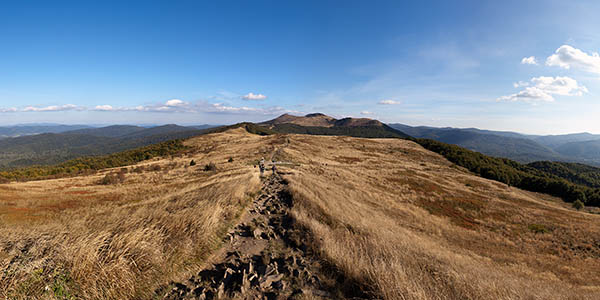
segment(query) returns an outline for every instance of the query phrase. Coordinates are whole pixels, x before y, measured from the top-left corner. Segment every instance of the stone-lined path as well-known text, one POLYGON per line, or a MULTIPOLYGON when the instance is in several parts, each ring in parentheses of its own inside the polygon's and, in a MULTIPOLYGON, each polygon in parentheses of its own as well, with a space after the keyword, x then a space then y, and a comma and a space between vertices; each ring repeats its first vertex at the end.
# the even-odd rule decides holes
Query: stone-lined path
POLYGON ((241 223, 228 234, 223 258, 217 263, 193 276, 186 281, 172 284, 173 288, 164 295, 163 299, 284 299, 308 297, 330 299, 336 297, 328 292, 335 281, 324 282, 325 276, 319 273, 321 267, 318 261, 307 255, 308 247, 301 231, 293 227, 293 222, 288 213, 292 205, 292 199, 287 191, 285 182, 277 173, 264 180, 261 193, 252 205, 241 223))

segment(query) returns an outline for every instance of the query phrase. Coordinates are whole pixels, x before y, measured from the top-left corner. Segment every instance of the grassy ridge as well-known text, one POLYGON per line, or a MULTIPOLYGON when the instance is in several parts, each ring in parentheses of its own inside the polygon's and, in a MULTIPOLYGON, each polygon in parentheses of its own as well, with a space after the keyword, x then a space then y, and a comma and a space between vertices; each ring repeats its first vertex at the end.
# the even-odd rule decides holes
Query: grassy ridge
POLYGON ((181 140, 172 140, 165 142, 151 145, 140 148, 107 155, 78 158, 53 166, 36 166, 0 172, 0 181, 21 180, 37 180, 51 178, 55 178, 90 173, 101 169, 119 167, 133 164, 156 157, 176 154, 186 149, 181 140))
POLYGON ((538 169, 507 159, 490 157, 477 152, 471 151, 461 147, 440 142, 428 139, 415 139, 413 140, 425 148, 441 155, 450 161, 458 165, 466 168, 482 177, 505 183, 529 191, 545 193, 559 197, 568 202, 574 202, 579 200, 589 206, 600 206, 600 189, 590 187, 577 184, 571 181, 538 169))
POLYGON ((408 137, 407 135, 386 125, 382 126, 356 126, 348 127, 344 126, 328 127, 308 126, 304 126, 293 124, 277 124, 273 126, 273 130, 283 133, 308 134, 315 135, 351 136, 353 137, 376 138, 404 138, 408 137))

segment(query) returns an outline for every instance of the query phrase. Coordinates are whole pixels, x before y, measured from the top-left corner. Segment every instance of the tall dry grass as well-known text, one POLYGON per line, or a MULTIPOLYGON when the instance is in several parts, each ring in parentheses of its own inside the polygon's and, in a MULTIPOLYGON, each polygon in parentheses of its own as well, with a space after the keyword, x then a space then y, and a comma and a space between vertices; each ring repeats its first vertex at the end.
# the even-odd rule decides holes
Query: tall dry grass
POLYGON ((107 170, 94 176, 0 185, 0 297, 15 299, 62 299, 75 296, 82 299, 148 299, 153 297, 156 289, 200 266, 205 258, 218 247, 225 232, 237 219, 245 206, 259 189, 258 172, 251 166, 257 155, 270 150, 261 139, 238 130, 221 134, 199 137, 186 142, 195 149, 183 157, 167 158, 143 163, 144 172, 128 172, 123 183, 98 185, 104 174, 120 170, 107 170), (219 167, 216 171, 204 172, 200 166, 213 162, 219 167), (195 167, 188 166, 192 158, 199 164, 195 167), (235 162, 227 162, 231 156, 235 162))
POLYGON ((600 299, 600 220, 598 216, 575 211, 558 199, 526 192, 476 177, 411 142, 392 139, 366 139, 296 135, 259 137, 245 133, 241 129, 192 139, 187 142, 194 150, 184 156, 160 159, 129 167, 123 183, 104 185, 97 184, 106 174, 120 170, 107 170, 93 176, 0 185, 0 297, 54 299, 74 295, 86 299, 151 299, 156 289, 175 279, 182 279, 198 268, 219 245, 222 235, 238 217, 259 187, 258 172, 252 165, 261 157, 269 158, 275 153, 276 159, 291 162, 279 168, 289 182, 294 198, 293 217, 313 235, 315 251, 349 278, 360 283, 374 298, 397 299, 600 299), (203 171, 203 165, 216 163, 216 171, 203 171), (192 158, 198 165, 189 166, 192 158))
POLYGON ((350 278, 362 283, 376 297, 387 299, 600 299, 600 250, 597 243, 600 237, 600 217, 575 211, 556 200, 525 192, 473 176, 411 142, 399 140, 371 140, 341 137, 320 137, 295 135, 290 137, 290 144, 284 151, 286 156, 301 166, 286 170, 294 200, 293 215, 298 222, 310 230, 317 242, 314 246, 322 256, 350 278), (534 223, 548 230, 544 233, 537 233, 531 230, 534 223))

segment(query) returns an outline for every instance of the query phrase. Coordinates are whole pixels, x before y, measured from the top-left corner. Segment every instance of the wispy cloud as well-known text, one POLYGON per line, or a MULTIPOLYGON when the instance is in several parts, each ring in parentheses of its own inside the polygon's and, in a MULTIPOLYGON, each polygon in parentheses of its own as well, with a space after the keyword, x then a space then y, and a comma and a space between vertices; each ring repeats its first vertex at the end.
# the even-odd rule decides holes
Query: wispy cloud
POLYGON ((364 110, 366 111, 361 111, 360 114, 363 115, 368 115, 366 116, 374 115, 374 112, 368 111, 364 110))
POLYGON ((71 104, 66 104, 64 105, 56 105, 43 107, 29 106, 25 107, 20 111, 27 112, 49 112, 68 111, 74 111, 72 110, 81 111, 86 110, 86 108, 82 106, 79 106, 71 104))
POLYGON ((294 111, 288 110, 282 107, 276 106, 265 108, 256 108, 243 106, 239 107, 228 105, 221 103, 212 103, 214 104, 207 103, 202 104, 198 104, 198 108, 205 112, 213 113, 234 114, 241 114, 264 115, 277 115, 287 113, 297 113, 294 111))
POLYGON ((545 101, 550 102, 555 100, 553 95, 572 96, 581 96, 588 91, 586 87, 579 84, 576 80, 569 77, 548 77, 543 76, 537 77, 531 79, 529 84, 519 82, 515 87, 521 87, 526 86, 525 89, 517 93, 497 98, 498 101, 510 101, 512 102, 517 101, 534 102, 545 101))
POLYGON ((521 60, 521 64, 534 65, 538 65, 538 63, 535 57, 533 56, 529 56, 531 57, 526 57, 521 60))
POLYGON ((268 97, 264 95, 259 93, 260 94, 255 94, 251 92, 247 94, 243 96, 242 95, 242 99, 246 100, 250 100, 257 101, 264 100, 268 97))
POLYGON ((206 101, 198 101, 193 103, 178 99, 172 99, 161 103, 124 107, 118 107, 107 104, 96 105, 89 108, 71 104, 47 106, 43 107, 37 106, 28 106, 21 108, 0 108, 0 113, 19 112, 25 113, 34 112, 48 112, 71 111, 87 111, 111 113, 122 112, 157 113, 192 113, 225 114, 254 115, 260 116, 267 115, 276 115, 286 113, 300 113, 300 112, 286 109, 280 106, 264 107, 237 106, 223 102, 213 103, 206 101))
POLYGON ((13 107, 9 107, 11 108, 0 108, 0 113, 16 112, 18 111, 18 109, 13 107))
POLYGON ((513 83, 513 86, 514 88, 523 87, 529 86, 529 82, 522 81, 518 81, 518 82, 513 83))
POLYGON ((597 53, 588 54, 581 50, 568 45, 563 45, 556 50, 554 54, 548 57, 546 61, 546 65, 551 66, 557 66, 566 69, 578 69, 592 73, 600 74, 600 55, 597 53))
POLYGON ((397 105, 402 103, 399 101, 388 99, 384 100, 382 100, 378 102, 378 104, 383 105, 397 105))
POLYGON ((95 106, 93 110, 96 111, 114 111, 114 108, 110 105, 97 105, 99 106, 95 106))
POLYGON ((150 112, 163 112, 167 113, 172 112, 194 112, 193 107, 194 106, 189 103, 179 99, 172 99, 162 103, 153 104, 131 107, 114 107, 110 105, 97 105, 91 110, 95 111, 106 112, 122 112, 127 111, 150 112))

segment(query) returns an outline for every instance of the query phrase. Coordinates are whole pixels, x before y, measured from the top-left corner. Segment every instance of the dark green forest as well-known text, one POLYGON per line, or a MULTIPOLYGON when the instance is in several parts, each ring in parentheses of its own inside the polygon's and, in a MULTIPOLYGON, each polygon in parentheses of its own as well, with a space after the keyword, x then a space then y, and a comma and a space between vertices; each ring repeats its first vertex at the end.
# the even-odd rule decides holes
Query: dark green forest
POLYGON ((46 165, 55 165, 81 157, 104 155, 128 150, 175 139, 183 139, 202 134, 205 131, 173 125, 166 125, 150 128, 143 128, 132 126, 112 126, 101 128, 95 128, 79 130, 56 134, 50 133, 13 138, 9 138, 0 140, 0 171, 24 167, 46 165), (132 133, 127 127, 135 129, 132 133))
POLYGON ((17 180, 22 181, 64 177, 85 174, 89 174, 101 169, 119 167, 130 165, 156 157, 171 155, 175 155, 188 149, 183 144, 182 140, 172 140, 165 142, 151 145, 140 148, 107 155, 84 157, 71 160, 52 166, 34 166, 23 168, 4 171, 0 172, 0 181, 6 181, 17 180))
POLYGON ((544 193, 559 197, 568 202, 574 202, 578 200, 589 206, 600 206, 600 189, 582 185, 570 180, 527 165, 524 165, 508 159, 491 157, 454 145, 447 144, 429 139, 412 139, 428 150, 435 152, 443 156, 450 161, 482 177, 494 180, 529 191, 544 193))
POLYGON ((600 168, 578 163, 559 162, 543 161, 529 163, 528 166, 532 167, 538 170, 552 174, 574 183, 587 186, 593 188, 600 188, 600 168))

